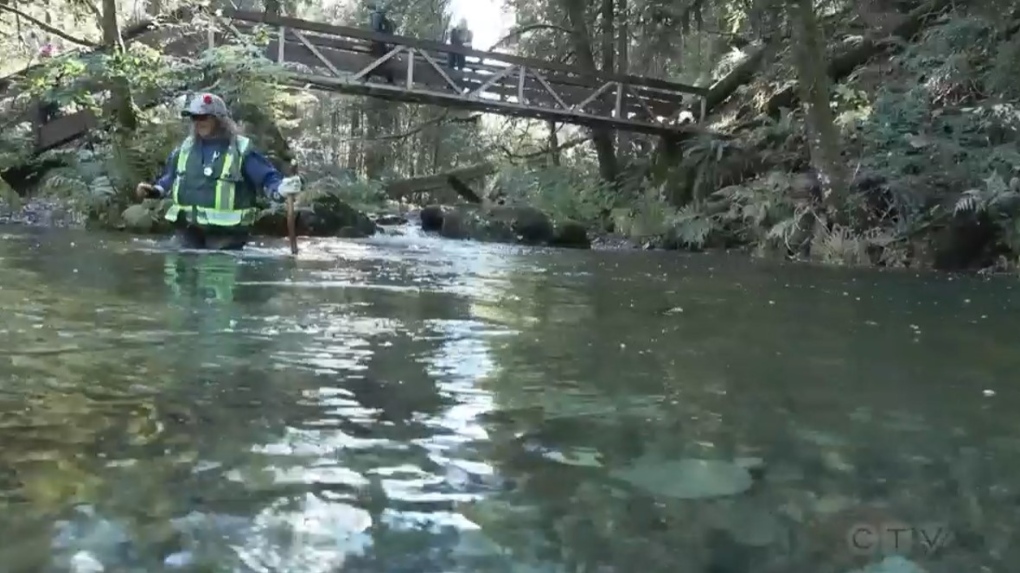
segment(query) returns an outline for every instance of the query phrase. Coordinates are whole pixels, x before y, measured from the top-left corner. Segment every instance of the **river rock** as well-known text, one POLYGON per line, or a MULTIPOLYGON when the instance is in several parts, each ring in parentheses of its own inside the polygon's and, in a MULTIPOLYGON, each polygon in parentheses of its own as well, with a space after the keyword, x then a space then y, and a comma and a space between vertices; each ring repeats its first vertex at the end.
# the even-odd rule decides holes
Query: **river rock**
POLYGON ((750 489, 753 483, 753 479, 748 470, 733 462, 718 460, 684 459, 676 460, 663 460, 650 455, 634 460, 630 466, 612 471, 609 476, 628 483, 653 495, 679 499, 704 499, 737 495, 750 489))
POLYGON ((145 233, 150 232, 154 225, 154 217, 151 211, 140 204, 130 206, 121 213, 121 220, 126 231, 145 233))
MULTIPOLYGON (((327 194, 318 196, 309 202, 295 206, 297 234, 304 236, 326 237, 330 236, 363 237, 370 236, 376 232, 376 224, 363 213, 336 196, 327 194)), ((286 214, 285 205, 278 204, 262 210, 259 214, 253 227, 253 232, 258 235, 282 237, 287 235, 286 214)))
MULTIPOLYGON (((554 237, 554 227, 549 217, 539 210, 532 207, 497 205, 485 207, 477 205, 464 205, 440 211, 441 221, 438 233, 445 238, 458 239, 470 239, 489 242, 532 244, 549 244, 554 237)), ((427 231, 435 222, 431 218, 435 216, 435 210, 428 214, 423 209, 422 216, 422 228, 427 231)))
POLYGON ((442 206, 438 205, 431 205, 422 209, 419 216, 422 230, 428 232, 436 232, 441 230, 444 218, 444 210, 442 206))
POLYGON ((120 215, 120 220, 114 223, 118 228, 135 233, 148 233, 163 232, 169 230, 171 226, 169 222, 165 220, 164 216, 171 202, 170 200, 152 199, 146 199, 140 203, 128 206, 120 215))
POLYGON ((556 223, 554 234, 550 244, 552 246, 567 248, 576 248, 587 249, 591 248, 591 244, 586 227, 582 224, 575 221, 567 220, 556 223))

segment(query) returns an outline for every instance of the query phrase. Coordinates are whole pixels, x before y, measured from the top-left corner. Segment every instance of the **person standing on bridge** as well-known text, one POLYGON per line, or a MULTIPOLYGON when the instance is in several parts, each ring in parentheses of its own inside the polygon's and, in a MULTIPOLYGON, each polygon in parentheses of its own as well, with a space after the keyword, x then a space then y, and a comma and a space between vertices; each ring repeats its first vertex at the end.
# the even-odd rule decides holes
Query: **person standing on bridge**
MULTIPOLYGON (((39 121, 40 125, 44 125, 52 121, 60 114, 60 104, 52 98, 53 93, 45 93, 40 97, 39 104, 39 121)), ((41 63, 46 64, 54 57, 54 45, 48 42, 40 48, 39 55, 41 63)), ((52 80, 49 86, 50 91, 59 86, 59 77, 52 80)))
POLYGON ((275 203, 302 190, 299 176, 285 177, 261 154, 252 148, 250 140, 241 135, 230 115, 224 100, 214 94, 204 93, 193 97, 182 112, 182 116, 191 119, 192 131, 170 155, 164 172, 154 184, 144 182, 137 185, 136 193, 140 199, 153 196, 172 198, 173 202, 165 217, 177 225, 176 239, 181 247, 217 250, 239 250, 248 242, 250 226, 255 220, 257 194, 260 189, 275 203))
MULTIPOLYGON (((473 39, 472 33, 468 27, 466 19, 462 17, 456 26, 451 29, 449 35, 449 41, 452 46, 461 47, 470 47, 473 39)), ((449 65, 451 69, 463 70, 465 63, 465 55, 451 52, 448 55, 449 65)))
MULTIPOLYGON (((386 15, 385 8, 375 4, 369 4, 368 6, 370 13, 370 28, 372 32, 390 35, 394 33, 394 27, 392 23, 386 15)), ((372 57, 380 58, 386 55, 389 51, 389 47, 385 42, 372 40, 370 50, 372 57)), ((394 84, 393 75, 389 68, 389 62, 381 64, 381 74, 389 84, 394 84)))

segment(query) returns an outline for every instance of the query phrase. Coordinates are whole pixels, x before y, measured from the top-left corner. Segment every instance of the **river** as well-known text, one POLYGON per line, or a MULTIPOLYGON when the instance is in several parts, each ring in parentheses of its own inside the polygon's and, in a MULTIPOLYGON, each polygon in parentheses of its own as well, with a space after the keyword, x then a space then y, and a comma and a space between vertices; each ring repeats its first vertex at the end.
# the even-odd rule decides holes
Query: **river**
POLYGON ((440 240, 413 231, 365 240, 306 240, 296 259, 279 243, 255 246, 242 255, 173 252, 155 240, 72 231, 3 227, 0 245, 0 572, 54 571, 513 572, 847 573, 881 561, 885 571, 1008 571, 1018 560, 1020 393, 1010 380, 1020 369, 1017 284, 1014 279, 845 270, 757 263, 738 256, 531 249, 440 240), (684 473, 677 460, 695 460, 704 484, 684 473), (887 534, 891 523, 906 526, 910 544, 887 534))

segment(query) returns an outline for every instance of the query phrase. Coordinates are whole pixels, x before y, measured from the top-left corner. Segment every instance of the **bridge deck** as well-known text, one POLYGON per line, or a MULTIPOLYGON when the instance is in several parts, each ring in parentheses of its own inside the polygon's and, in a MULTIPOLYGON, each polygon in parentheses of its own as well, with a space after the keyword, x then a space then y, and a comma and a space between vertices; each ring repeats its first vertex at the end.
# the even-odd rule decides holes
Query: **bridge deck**
POLYGON ((696 113, 705 89, 672 82, 626 75, 581 72, 571 66, 496 52, 486 52, 419 39, 378 34, 365 30, 236 10, 225 11, 224 31, 209 39, 211 44, 247 39, 259 25, 268 26, 270 41, 263 51, 265 56, 289 67, 293 80, 313 87, 392 100, 425 103, 578 124, 658 134, 683 130, 677 121, 682 111, 696 113), (463 71, 450 69, 446 64, 446 55, 452 51, 469 58, 463 71), (369 55, 371 42, 383 42, 387 48, 385 57, 377 58, 369 55), (394 81, 392 85, 381 81, 382 73, 388 73, 394 81))
MULTIPOLYGON (((268 37, 268 44, 257 48, 264 56, 287 67, 289 84, 297 86, 397 101, 430 104, 652 134, 665 134, 697 130, 698 126, 679 123, 684 111, 698 117, 706 89, 677 83, 629 75, 581 72, 572 66, 496 52, 487 52, 420 39, 374 33, 367 30, 231 9, 223 12, 216 24, 201 35, 191 34, 171 42, 165 49, 179 55, 192 54, 204 48, 231 43, 253 44, 253 37, 268 37), (467 57, 464 71, 450 69, 446 64, 450 51, 467 57), (373 41, 386 44, 384 57, 370 55, 373 41), (385 83, 381 76, 389 74, 394 83, 385 83)), ((54 120, 38 129, 40 151, 71 141, 95 127, 96 121, 90 112, 81 112, 54 120)))

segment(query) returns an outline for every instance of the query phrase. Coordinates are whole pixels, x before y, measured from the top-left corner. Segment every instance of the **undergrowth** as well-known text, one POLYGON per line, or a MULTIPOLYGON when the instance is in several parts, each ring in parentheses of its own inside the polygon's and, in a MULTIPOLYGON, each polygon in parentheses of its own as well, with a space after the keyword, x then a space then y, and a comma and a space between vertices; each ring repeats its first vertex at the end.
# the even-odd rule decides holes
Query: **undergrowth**
MULTIPOLYGON (((810 173, 801 108, 732 122, 733 133, 723 137, 701 136, 684 142, 681 153, 667 157, 665 169, 659 169, 665 156, 629 158, 618 181, 608 183, 599 178, 590 161, 595 153, 572 153, 557 167, 502 165, 484 193, 488 199, 531 205, 559 220, 570 219, 666 248, 742 247, 764 256, 803 258, 836 265, 910 266, 932 264, 947 229, 964 236, 978 226, 994 229, 993 238, 971 247, 960 266, 1020 261, 1020 111, 1014 103, 1020 95, 1020 39, 1013 22, 959 8, 927 28, 913 41, 861 68, 833 87, 832 103, 843 144, 842 155, 852 179, 843 206, 823 205, 810 173)), ((98 71, 95 63, 74 67, 75 74, 119 74, 133 78, 135 93, 216 89, 248 116, 258 138, 266 124, 287 126, 297 102, 279 86, 281 69, 252 54, 251 46, 230 46, 210 51, 193 63, 143 51, 111 64, 113 71, 98 71), (132 77, 130 66, 145 67, 149 72, 132 77)), ((61 155, 65 168, 51 171, 39 186, 43 192, 80 199, 86 206, 125 199, 137 180, 151 179, 182 134, 180 124, 166 108, 154 108, 141 114, 144 136, 121 141, 110 137, 97 141, 89 151, 51 152, 45 159, 61 155)), ((348 180, 338 171, 323 167, 306 183, 311 195, 332 193, 357 206, 375 206, 386 200, 381 185, 348 180)), ((24 161, 25 149, 18 130, 5 130, 0 136, 0 169, 24 161)), ((735 97, 746 102, 742 109, 762 109, 768 95, 749 89, 735 97)), ((788 56, 781 53, 775 69, 789 70, 788 56)), ((770 94, 786 84, 771 80, 770 94)))

